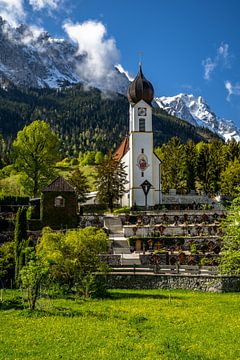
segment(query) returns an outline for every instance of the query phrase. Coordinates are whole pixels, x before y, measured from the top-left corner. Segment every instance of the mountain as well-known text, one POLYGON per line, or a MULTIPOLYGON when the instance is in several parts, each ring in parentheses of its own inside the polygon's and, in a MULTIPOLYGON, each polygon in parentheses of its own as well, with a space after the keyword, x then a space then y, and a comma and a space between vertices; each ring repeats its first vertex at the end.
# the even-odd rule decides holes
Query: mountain
POLYGON ((177 117, 186 121, 195 126, 200 126, 205 127, 219 135, 226 141, 235 138, 235 140, 240 141, 240 129, 237 128, 233 121, 228 121, 221 118, 216 115, 210 108, 205 100, 201 96, 195 97, 194 95, 184 94, 181 93, 175 96, 169 97, 159 97, 155 99, 159 107, 164 110, 169 114, 177 117))
MULTIPOLYGON (((25 125, 36 119, 42 119, 49 123, 59 135, 62 142, 62 152, 67 155, 77 155, 79 151, 85 151, 89 149, 106 151, 117 146, 128 131, 128 100, 122 94, 126 95, 128 84, 132 80, 129 75, 120 65, 112 66, 105 78, 95 83, 91 83, 81 77, 85 75, 80 70, 81 64, 85 64, 88 60, 88 53, 79 54, 77 45, 63 39, 57 39, 33 26, 22 25, 16 28, 12 27, 0 17, 0 132, 11 144, 11 139, 15 137, 17 132, 25 125)), ((179 136, 184 143, 189 139, 196 141, 208 141, 221 132, 225 133, 228 126, 224 121, 218 126, 217 120, 211 122, 217 130, 215 136, 207 129, 214 130, 212 126, 208 125, 206 130, 206 121, 197 121, 196 112, 191 115, 187 103, 180 107, 181 113, 174 110, 174 100, 170 106, 163 100, 168 98, 157 98, 156 101, 160 108, 154 107, 153 123, 155 134, 154 138, 156 147, 174 136, 179 136), (176 118, 181 117, 185 122, 176 118)))
MULTIPOLYGON (((53 38, 48 33, 31 26, 21 25, 15 29, 0 17, 0 86, 6 86, 6 82, 11 82, 15 85, 21 87, 44 88, 57 88, 63 86, 74 84, 85 81, 81 78, 79 68, 84 61, 87 61, 88 53, 80 54, 76 45, 66 40, 53 38)), ((117 68, 112 68, 110 76, 99 84, 91 84, 103 90, 110 90, 125 94, 129 83, 127 76, 117 68)), ((85 82, 87 86, 90 84, 85 82)))
MULTIPOLYGON (((9 143, 15 138, 18 131, 31 122, 37 119, 43 120, 50 124, 52 128, 58 135, 61 141, 61 151, 64 156, 78 156, 80 151, 84 152, 88 150, 101 150, 105 152, 118 146, 124 138, 128 132, 129 120, 129 104, 126 97, 119 94, 107 92, 103 93, 99 90, 95 88, 88 88, 88 91, 83 84, 78 84, 70 87, 55 89, 46 88, 36 89, 18 88, 13 85, 9 86, 7 91, 0 88, 0 132, 9 143)), ((194 142, 205 141, 211 141, 215 136, 210 130, 199 127, 196 127, 188 123, 170 115, 156 106, 153 113, 154 146, 159 146, 175 136, 179 136, 184 143, 191 138, 194 142)))

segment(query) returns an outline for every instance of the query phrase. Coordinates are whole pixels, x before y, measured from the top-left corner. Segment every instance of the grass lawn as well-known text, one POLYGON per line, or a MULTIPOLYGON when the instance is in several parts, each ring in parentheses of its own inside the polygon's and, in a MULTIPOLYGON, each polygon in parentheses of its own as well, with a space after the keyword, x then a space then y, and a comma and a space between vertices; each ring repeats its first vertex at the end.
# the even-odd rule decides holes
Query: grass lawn
MULTIPOLYGON (((240 359, 240 323, 239 319, 240 309, 239 294, 220 294, 180 291, 144 290, 112 290, 109 298, 101 300, 47 299, 38 301, 38 310, 32 313, 22 309, 15 309, 11 302, 7 303, 5 307, 0 308, 0 359, 98 359, 125 359, 150 359, 167 359, 172 360, 179 359, 198 360, 219 359, 234 360, 240 359)), ((9 289, 3 298, 17 296, 9 289)))

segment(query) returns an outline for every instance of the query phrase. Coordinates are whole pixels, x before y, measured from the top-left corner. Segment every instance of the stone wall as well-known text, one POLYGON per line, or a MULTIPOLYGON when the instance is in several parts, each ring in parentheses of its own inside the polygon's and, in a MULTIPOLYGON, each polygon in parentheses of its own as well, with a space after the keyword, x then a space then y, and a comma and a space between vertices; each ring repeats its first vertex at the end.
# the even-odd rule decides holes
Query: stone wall
POLYGON ((79 226, 82 228, 89 226, 99 227, 103 228, 104 224, 104 216, 102 215, 83 215, 79 217, 79 226))
POLYGON ((97 276, 97 281, 105 284, 110 289, 117 289, 115 288, 124 289, 176 289, 195 290, 211 292, 240 292, 240 277, 216 276, 187 275, 182 275, 174 274, 168 275, 148 274, 144 275, 140 274, 119 274, 110 273, 110 274, 97 276))

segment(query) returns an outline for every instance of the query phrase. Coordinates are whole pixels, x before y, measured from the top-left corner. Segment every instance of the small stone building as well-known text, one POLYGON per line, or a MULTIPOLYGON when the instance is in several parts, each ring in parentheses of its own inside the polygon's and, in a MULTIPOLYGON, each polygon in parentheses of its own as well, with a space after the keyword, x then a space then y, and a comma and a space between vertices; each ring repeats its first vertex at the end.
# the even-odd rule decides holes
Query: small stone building
POLYGON ((74 187, 65 179, 61 176, 60 176, 44 189, 42 191, 42 205, 41 209, 42 213, 42 220, 43 226, 49 226, 54 229, 68 228, 72 228, 77 226, 78 222, 78 215, 77 211, 78 207, 78 197, 74 187))

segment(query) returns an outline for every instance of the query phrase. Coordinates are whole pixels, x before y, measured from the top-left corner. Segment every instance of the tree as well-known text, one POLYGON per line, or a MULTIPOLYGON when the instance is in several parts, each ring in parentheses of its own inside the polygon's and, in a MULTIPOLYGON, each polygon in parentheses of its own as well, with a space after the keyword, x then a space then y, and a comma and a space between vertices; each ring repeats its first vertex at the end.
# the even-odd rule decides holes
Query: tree
POLYGON ((169 191, 172 187, 180 192, 186 192, 187 187, 187 183, 186 158, 186 153, 184 145, 181 142, 179 138, 175 137, 168 141, 168 143, 163 145, 160 151, 158 150, 156 151, 159 156, 161 160, 161 164, 162 180, 163 191, 165 192, 169 191))
POLYGON ((207 194, 211 195, 215 194, 219 191, 220 187, 220 174, 224 167, 225 160, 225 156, 222 142, 215 140, 210 144, 208 144, 201 142, 197 144, 197 178, 200 190, 201 190, 207 194))
POLYGON ((235 161, 230 161, 226 169, 221 174, 221 192, 222 194, 234 197, 238 195, 238 187, 240 184, 240 162, 235 157, 235 161))
POLYGON ((221 270, 223 274, 232 275, 240 275, 240 225, 239 227, 240 221, 240 197, 236 197, 233 201, 227 217, 223 223, 223 229, 224 233, 223 240, 223 248, 221 252, 221 270))
POLYGON ((69 181, 76 189, 78 194, 80 198, 80 202, 85 202, 86 200, 86 198, 85 193, 89 192, 89 187, 88 182, 86 177, 80 169, 81 168, 78 168, 75 170, 70 174, 69 181))
POLYGON ((97 168, 97 174, 96 187, 98 192, 97 197, 102 204, 107 204, 111 212, 113 211, 114 203, 120 199, 126 191, 125 186, 127 183, 126 177, 127 175, 125 171, 124 166, 121 162, 119 162, 109 153, 104 159, 101 164, 97 168))
POLYGON ((101 164, 104 158, 104 154, 100 151, 97 151, 95 155, 95 164, 97 165, 101 164))
POLYGON ((6 242, 0 245, 0 286, 2 285, 1 283, 3 282, 5 286, 11 286, 12 282, 14 279, 15 260, 14 257, 14 242, 12 241, 10 242, 6 242))
POLYGON ((42 235, 37 246, 37 254, 49 264, 49 270, 51 278, 53 281, 61 285, 66 285, 70 291, 74 286, 78 293, 88 297, 94 289, 95 272, 104 270, 105 265, 100 262, 99 254, 108 251, 109 241, 107 236, 103 230, 92 227, 87 227, 83 229, 68 230, 65 234, 53 232, 50 228, 43 229, 42 235))
POLYGON ((21 268, 24 266, 25 262, 24 253, 24 249, 27 245, 27 236, 28 238, 27 231, 27 211, 26 207, 20 207, 18 210, 16 217, 15 223, 14 236, 14 247, 15 269, 15 284, 18 285, 19 283, 19 276, 21 268))
POLYGON ((13 147, 16 160, 15 164, 18 169, 26 175, 26 180, 25 184, 27 183, 29 187, 29 193, 35 197, 38 195, 42 186, 46 185, 49 180, 54 177, 53 165, 58 158, 59 141, 56 135, 51 131, 50 126, 43 121, 36 120, 29 125, 24 127, 24 129, 18 132, 17 138, 13 143, 13 147))
POLYGON ((27 290, 27 298, 30 311, 35 309, 37 299, 39 295, 40 287, 44 280, 47 276, 48 272, 48 267, 42 260, 40 256, 37 256, 33 248, 26 248, 27 256, 28 260, 25 266, 21 269, 20 274, 22 284, 23 288, 27 290))
POLYGON ((195 190, 196 183, 195 185, 196 179, 196 147, 193 141, 189 139, 185 146, 186 156, 186 165, 185 163, 186 170, 187 191, 193 190, 195 190))

